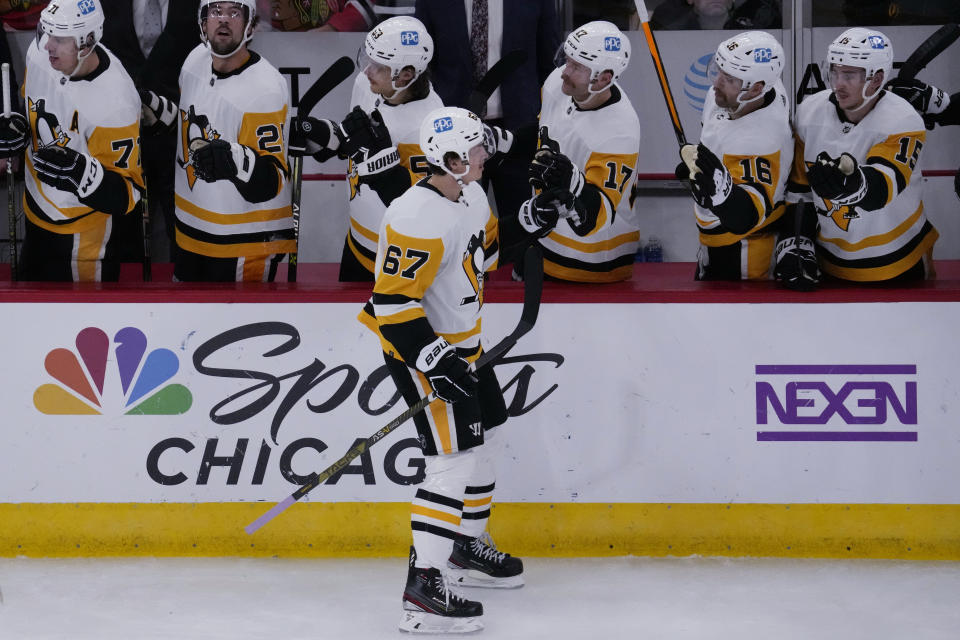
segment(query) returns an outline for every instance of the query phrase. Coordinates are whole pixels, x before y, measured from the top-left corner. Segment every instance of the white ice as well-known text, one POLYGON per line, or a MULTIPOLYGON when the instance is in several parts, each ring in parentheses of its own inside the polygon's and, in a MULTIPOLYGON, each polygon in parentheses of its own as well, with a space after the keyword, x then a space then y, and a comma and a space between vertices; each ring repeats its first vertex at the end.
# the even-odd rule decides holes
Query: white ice
MULTIPOLYGON (((662 639, 811 640, 960 639, 960 563, 696 558, 529 559, 525 561, 527 586, 516 590, 471 589, 469 595, 484 602, 486 629, 470 637, 492 639, 662 639)), ((388 639, 413 638, 396 630, 406 566, 404 559, 287 560, 273 559, 6 559, 0 559, 0 637, 4 640, 55 640, 388 639)))

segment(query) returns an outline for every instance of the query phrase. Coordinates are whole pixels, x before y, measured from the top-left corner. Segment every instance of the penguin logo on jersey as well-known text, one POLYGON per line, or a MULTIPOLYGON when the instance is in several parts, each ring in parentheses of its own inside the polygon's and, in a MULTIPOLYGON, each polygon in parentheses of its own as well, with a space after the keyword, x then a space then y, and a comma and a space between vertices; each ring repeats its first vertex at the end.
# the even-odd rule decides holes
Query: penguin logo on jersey
POLYGON ((207 115, 196 113, 192 104, 187 112, 180 110, 181 130, 181 147, 183 151, 184 158, 177 158, 178 165, 185 169, 189 188, 192 189, 196 181, 196 175, 190 155, 199 142, 220 139, 220 134, 211 126, 207 115))
POLYGON ((477 235, 472 236, 462 259, 462 266, 468 280, 474 291, 474 295, 464 297, 461 301, 461 306, 477 302, 482 308, 483 300, 483 290, 484 286, 483 267, 485 257, 484 244, 484 232, 480 231, 477 235))
POLYGON ((34 148, 52 145, 65 147, 71 139, 62 129, 56 115, 45 110, 45 99, 39 99, 35 102, 28 97, 28 108, 31 127, 34 133, 34 148))

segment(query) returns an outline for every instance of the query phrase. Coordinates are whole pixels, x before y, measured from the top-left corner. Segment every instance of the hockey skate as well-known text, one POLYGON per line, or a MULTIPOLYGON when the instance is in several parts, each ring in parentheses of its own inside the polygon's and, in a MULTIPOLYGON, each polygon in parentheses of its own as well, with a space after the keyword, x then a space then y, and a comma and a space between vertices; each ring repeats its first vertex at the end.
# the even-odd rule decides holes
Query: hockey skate
POLYGON ((481 630, 484 626, 479 619, 483 613, 482 603, 468 600, 451 588, 447 576, 436 568, 417 568, 411 566, 403 596, 403 613, 399 626, 400 631, 412 633, 468 633, 481 630))
POLYGON ((485 532, 482 536, 475 538, 461 535, 455 540, 453 550, 448 562, 449 572, 457 585, 471 587, 508 588, 516 588, 524 585, 522 560, 505 553, 498 551, 489 535, 485 532))

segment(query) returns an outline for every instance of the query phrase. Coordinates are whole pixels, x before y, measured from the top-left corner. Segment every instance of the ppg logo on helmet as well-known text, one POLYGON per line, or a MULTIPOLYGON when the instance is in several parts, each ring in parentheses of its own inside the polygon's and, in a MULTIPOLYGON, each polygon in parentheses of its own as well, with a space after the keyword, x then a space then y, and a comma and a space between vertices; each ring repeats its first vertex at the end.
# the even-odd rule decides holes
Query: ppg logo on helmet
POLYGON ((609 36, 604 38, 604 50, 609 51, 621 51, 621 41, 619 37, 609 36))
POLYGON ((869 37, 868 41, 872 49, 878 49, 882 50, 886 47, 883 37, 874 35, 869 37))
POLYGON ((402 45, 407 46, 413 46, 419 44, 419 34, 415 31, 402 31, 400 35, 400 40, 402 45))
POLYGON ((453 129, 453 123, 452 118, 448 117, 434 119, 433 126, 435 133, 441 133, 453 129))
POLYGON ((82 16, 83 15, 87 15, 96 11, 96 6, 93 0, 80 0, 78 3, 78 8, 82 16))
POLYGON ((769 48, 756 48, 754 51, 754 61, 757 63, 766 63, 771 61, 773 56, 772 50, 769 48))

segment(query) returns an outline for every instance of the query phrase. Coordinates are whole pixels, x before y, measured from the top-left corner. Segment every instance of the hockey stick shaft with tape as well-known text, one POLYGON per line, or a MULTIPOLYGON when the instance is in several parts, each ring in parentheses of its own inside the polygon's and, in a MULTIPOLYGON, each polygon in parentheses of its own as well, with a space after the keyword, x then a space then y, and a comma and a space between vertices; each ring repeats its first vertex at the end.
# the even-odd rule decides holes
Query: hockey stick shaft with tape
MULTIPOLYGON (((8 240, 10 251, 10 258, 11 280, 17 280, 18 271, 17 222, 15 179, 13 168, 13 158, 7 158, 6 179, 8 210, 8 240)), ((0 80, 2 80, 2 98, 3 116, 9 118, 12 112, 11 105, 10 64, 5 62, 0 67, 0 80)))
POLYGON ((669 84, 657 43, 649 24, 649 17, 644 0, 635 0, 635 3, 643 32, 651 55, 661 89, 679 146, 685 146, 687 142, 683 128, 669 84))
POLYGON ((528 59, 526 52, 520 49, 514 49, 501 57, 485 74, 471 94, 468 103, 468 109, 482 118, 485 116, 487 102, 495 91, 500 87, 507 75, 513 72, 528 59))
POLYGON ((914 78, 922 69, 960 37, 960 25, 953 23, 943 25, 916 48, 908 57, 900 68, 897 77, 902 80, 909 80, 914 78))
MULTIPOLYGON (((245 528, 246 534, 251 535, 261 528, 311 491, 347 466, 351 461, 366 451, 408 420, 425 409, 430 403, 437 399, 435 393, 431 392, 365 440, 355 445, 343 456, 323 471, 310 476, 310 480, 285 499, 277 504, 245 528)), ((480 356, 471 368, 474 371, 490 364, 503 355, 516 344, 519 339, 533 328, 538 317, 543 279, 542 253, 538 244, 533 244, 527 250, 524 256, 524 298, 520 321, 511 333, 480 356)))
MULTIPOLYGON (((353 62, 348 56, 342 56, 332 63, 324 72, 307 90, 297 101, 297 109, 294 119, 308 116, 320 100, 353 74, 355 67, 353 62)), ((291 172, 291 208, 295 247, 295 251, 288 255, 288 267, 287 278, 288 282, 296 282, 297 278, 302 194, 302 173, 303 161, 301 157, 295 156, 290 158, 291 172)))

